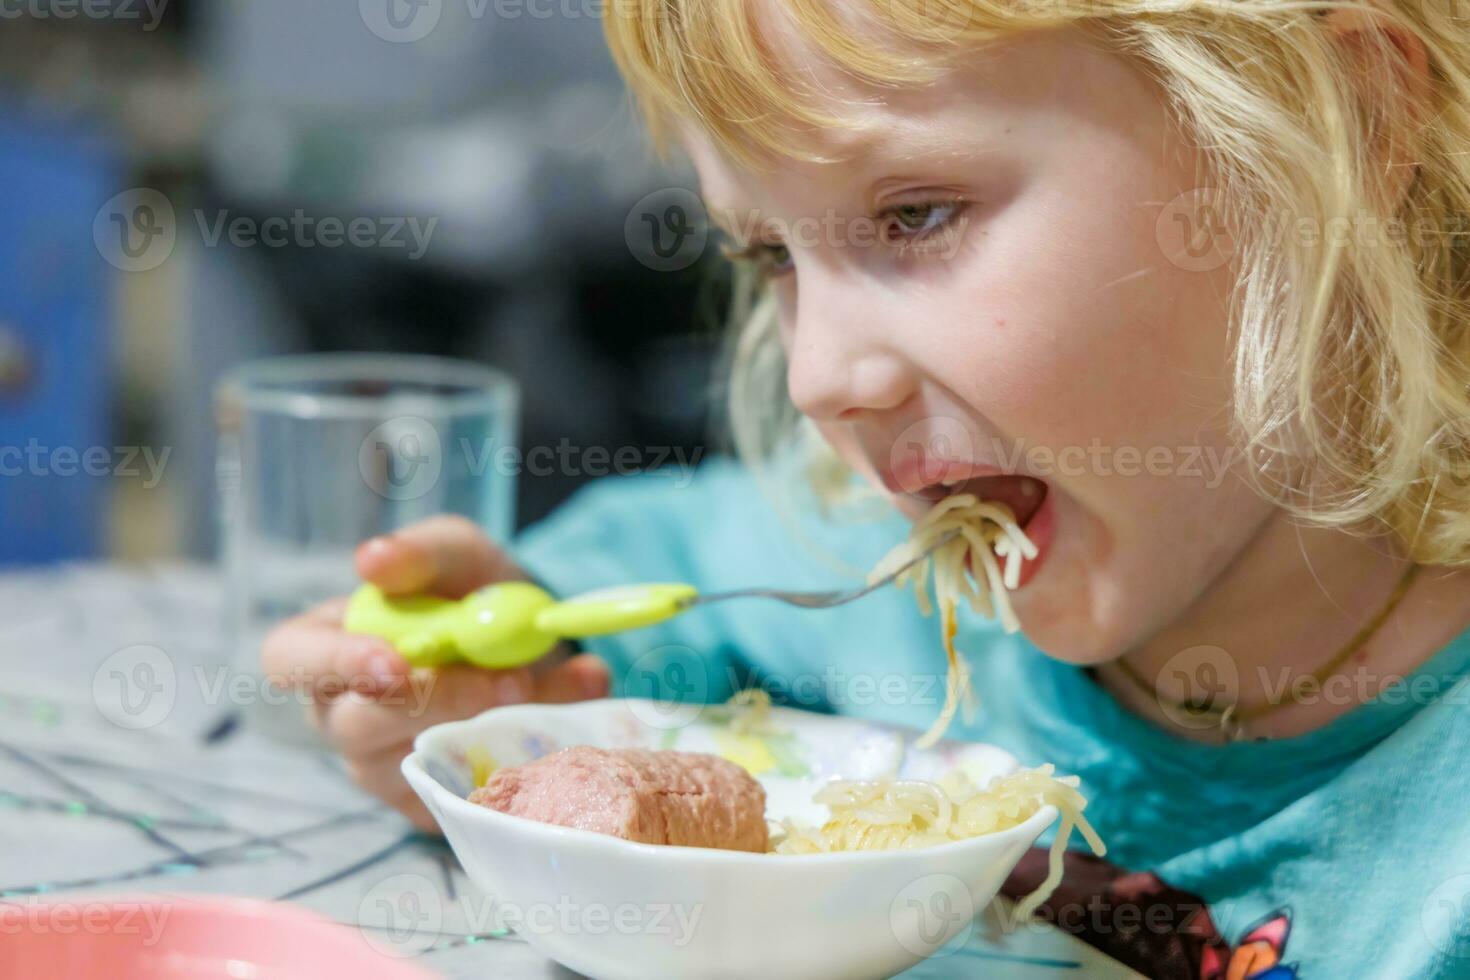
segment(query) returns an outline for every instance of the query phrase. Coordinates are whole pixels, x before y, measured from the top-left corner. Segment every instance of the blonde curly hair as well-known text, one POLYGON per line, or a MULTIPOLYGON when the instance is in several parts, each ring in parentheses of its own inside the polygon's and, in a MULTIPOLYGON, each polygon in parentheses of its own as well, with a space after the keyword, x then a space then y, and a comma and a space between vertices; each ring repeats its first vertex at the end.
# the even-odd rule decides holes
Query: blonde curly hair
MULTIPOLYGON (((853 0, 780 0, 779 9, 814 51, 854 78, 881 86, 923 85, 981 45, 1026 31, 1071 27, 1103 39, 1160 83, 1182 134, 1201 147, 1240 273, 1232 304, 1234 423, 1261 491, 1305 521, 1359 531, 1393 529, 1414 559, 1427 564, 1470 564, 1470 0, 1395 0, 1390 4, 1304 0, 853 0), (1325 15, 1335 10, 1365 19, 1356 50, 1336 42, 1325 15), (1417 86, 1395 35, 1418 39, 1428 57, 1428 85, 1417 86), (1388 242, 1331 232, 1367 223, 1385 231, 1388 242), (1281 230, 1300 220, 1329 233, 1294 237, 1281 230), (1366 86, 1364 63, 1380 68, 1366 86)), ((802 131, 849 125, 821 93, 801 86, 782 71, 760 31, 761 5, 745 0, 612 0, 604 22, 608 43, 662 154, 682 123, 698 126, 735 158, 758 167, 780 157, 825 160, 802 142, 802 131)), ((729 396, 732 432, 741 455, 756 461, 799 427, 784 387, 785 365, 770 297, 756 276, 739 276, 729 396)))

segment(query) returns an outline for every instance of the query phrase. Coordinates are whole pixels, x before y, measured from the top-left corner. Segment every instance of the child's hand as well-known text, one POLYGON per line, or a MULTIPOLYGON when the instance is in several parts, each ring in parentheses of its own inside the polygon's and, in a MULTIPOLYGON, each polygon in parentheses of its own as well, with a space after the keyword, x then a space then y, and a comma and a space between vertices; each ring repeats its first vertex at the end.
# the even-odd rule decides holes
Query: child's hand
MULTIPOLYGON (((265 640, 262 651, 263 671, 278 683, 309 691, 313 696, 312 717, 317 728, 342 754, 355 781, 410 817, 419 828, 435 830, 434 820, 398 771, 416 733, 441 722, 465 718, 491 707, 528 701, 567 702, 604 696, 608 689, 607 667, 597 658, 560 647, 532 666, 496 671, 460 664, 433 671, 413 670, 387 641, 376 636, 344 633, 342 622, 346 599, 336 599, 281 624, 265 640)), ((355 555, 359 576, 391 594, 431 593, 455 599, 492 582, 527 578, 469 519, 441 515, 362 544, 355 555)))

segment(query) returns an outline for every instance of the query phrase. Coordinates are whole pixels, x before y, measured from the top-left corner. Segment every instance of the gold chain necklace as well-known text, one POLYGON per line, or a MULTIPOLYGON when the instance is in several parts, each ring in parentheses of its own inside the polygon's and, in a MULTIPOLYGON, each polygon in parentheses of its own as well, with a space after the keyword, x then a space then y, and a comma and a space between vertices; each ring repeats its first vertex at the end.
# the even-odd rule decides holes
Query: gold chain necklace
MULTIPOLYGON (((1212 694, 1205 701, 1193 700, 1182 701, 1166 698, 1131 665, 1121 658, 1114 662, 1126 678, 1138 689, 1161 705, 1167 705, 1184 716, 1202 721, 1211 718, 1228 741, 1239 741, 1245 738, 1245 724, 1268 715, 1290 702, 1286 700, 1245 707, 1233 704, 1222 707, 1215 706, 1212 694)), ((1377 631, 1400 603, 1421 568, 1418 564, 1411 564, 1383 606, 1341 649, 1308 677, 1311 691, 1319 690, 1377 631)))

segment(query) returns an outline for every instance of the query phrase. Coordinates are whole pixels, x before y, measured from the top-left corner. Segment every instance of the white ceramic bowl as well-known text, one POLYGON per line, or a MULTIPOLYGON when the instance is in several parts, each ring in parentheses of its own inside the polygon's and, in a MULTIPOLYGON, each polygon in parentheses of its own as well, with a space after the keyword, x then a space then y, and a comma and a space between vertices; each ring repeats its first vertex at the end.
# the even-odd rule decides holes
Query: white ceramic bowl
POLYGON ((993 747, 947 741, 925 751, 909 748, 915 733, 857 720, 775 708, 770 718, 783 735, 744 736, 728 730, 729 708, 676 706, 636 699, 613 699, 558 706, 524 705, 494 709, 472 719, 433 727, 420 735, 402 771, 436 818, 471 879, 517 916, 518 930, 530 944, 567 967, 596 978, 849 978, 891 976, 918 962, 957 935, 992 898, 1026 850, 1057 815, 1051 806, 1010 830, 931 848, 793 856, 649 845, 507 815, 467 802, 475 762, 486 752, 496 767, 515 765, 574 744, 713 752, 746 766, 767 788, 767 817, 820 822, 827 808, 811 803, 812 793, 829 779, 893 775, 932 779, 958 766, 980 780, 1015 769, 1015 759, 993 747))

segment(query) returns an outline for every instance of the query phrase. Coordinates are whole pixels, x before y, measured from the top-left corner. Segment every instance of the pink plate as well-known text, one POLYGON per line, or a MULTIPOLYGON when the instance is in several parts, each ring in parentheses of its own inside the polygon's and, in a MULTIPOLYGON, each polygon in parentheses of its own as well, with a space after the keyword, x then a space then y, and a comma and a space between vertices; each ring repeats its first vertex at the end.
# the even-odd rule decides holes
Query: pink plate
POLYGON ((124 899, 74 898, 37 902, 10 900, 0 903, 0 977, 66 977, 70 980, 167 980, 174 978, 228 978, 232 980, 315 980, 331 976, 371 977, 375 980, 425 980, 426 972, 373 946, 370 933, 339 924, 301 907, 251 899, 185 895, 124 899))

